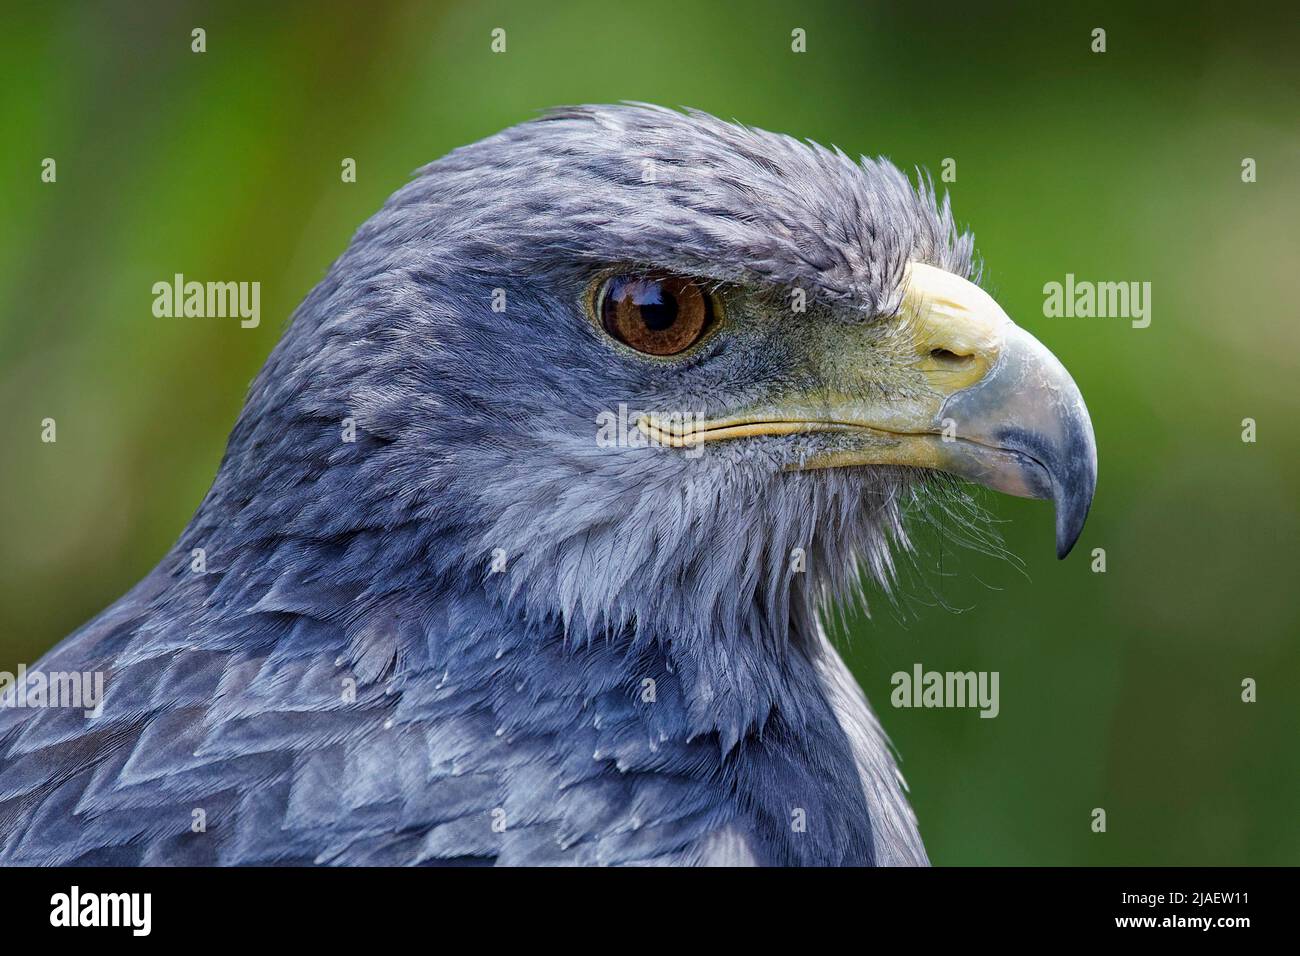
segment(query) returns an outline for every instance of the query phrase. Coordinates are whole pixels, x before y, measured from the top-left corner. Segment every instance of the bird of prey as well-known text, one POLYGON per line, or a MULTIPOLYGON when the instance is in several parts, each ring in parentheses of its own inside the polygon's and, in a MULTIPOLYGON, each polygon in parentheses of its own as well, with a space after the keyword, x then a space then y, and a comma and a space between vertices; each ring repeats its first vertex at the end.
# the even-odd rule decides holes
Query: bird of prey
POLYGON ((915 186, 892 165, 690 112, 627 104, 559 109, 455 151, 423 168, 368 221, 300 307, 251 388, 213 485, 174 547, 136 587, 34 665, 39 673, 102 672, 106 694, 96 716, 65 708, 0 708, 0 861, 13 864, 926 864, 927 856, 886 736, 817 618, 826 605, 873 579, 888 589, 914 513, 946 472, 1009 493, 1054 501, 1059 555, 1078 538, 1096 483, 1093 429, 1078 389, 1059 362, 979 288, 972 241, 923 175, 915 186))

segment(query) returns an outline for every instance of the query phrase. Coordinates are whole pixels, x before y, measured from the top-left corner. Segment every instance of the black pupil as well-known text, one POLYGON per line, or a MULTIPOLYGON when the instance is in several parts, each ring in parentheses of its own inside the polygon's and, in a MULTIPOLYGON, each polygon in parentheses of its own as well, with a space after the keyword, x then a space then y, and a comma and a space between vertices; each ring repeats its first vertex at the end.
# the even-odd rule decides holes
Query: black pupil
POLYGON ((636 283, 631 293, 632 300, 639 308, 641 319, 649 330, 654 332, 663 331, 671 327, 677 319, 678 305, 676 297, 666 290, 661 282, 651 280, 636 283))

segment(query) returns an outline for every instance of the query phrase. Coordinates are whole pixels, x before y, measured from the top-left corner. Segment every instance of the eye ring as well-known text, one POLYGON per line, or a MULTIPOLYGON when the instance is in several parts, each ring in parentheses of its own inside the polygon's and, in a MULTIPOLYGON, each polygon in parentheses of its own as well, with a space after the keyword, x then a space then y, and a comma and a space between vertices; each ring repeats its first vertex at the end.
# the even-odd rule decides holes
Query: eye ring
POLYGON ((719 321, 721 310, 717 297, 699 280, 668 272, 652 271, 606 274, 596 284, 592 304, 593 319, 606 334, 625 346, 651 358, 671 358, 681 356, 705 339, 719 321))

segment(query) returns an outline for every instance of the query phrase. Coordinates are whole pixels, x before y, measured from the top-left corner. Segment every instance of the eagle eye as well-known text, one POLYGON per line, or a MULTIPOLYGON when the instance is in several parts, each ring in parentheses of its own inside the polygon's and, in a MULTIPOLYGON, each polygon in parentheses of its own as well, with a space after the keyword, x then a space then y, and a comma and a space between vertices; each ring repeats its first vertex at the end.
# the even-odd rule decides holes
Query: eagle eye
POLYGON ((597 297, 597 309, 601 325, 608 334, 637 351, 656 356, 669 356, 681 353, 699 341, 714 323, 715 315, 713 296, 692 279, 668 274, 623 274, 610 277, 603 284, 597 297))

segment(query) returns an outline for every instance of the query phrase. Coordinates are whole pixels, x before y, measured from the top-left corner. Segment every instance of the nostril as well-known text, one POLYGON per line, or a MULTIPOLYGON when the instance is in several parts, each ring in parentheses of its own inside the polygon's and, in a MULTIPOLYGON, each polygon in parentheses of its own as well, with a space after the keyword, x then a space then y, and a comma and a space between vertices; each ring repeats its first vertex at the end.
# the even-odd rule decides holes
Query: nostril
POLYGON ((941 348, 937 348, 930 351, 930 357, 939 363, 950 365, 962 365, 969 361, 970 356, 959 355, 947 349, 941 348))

